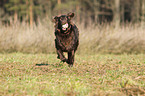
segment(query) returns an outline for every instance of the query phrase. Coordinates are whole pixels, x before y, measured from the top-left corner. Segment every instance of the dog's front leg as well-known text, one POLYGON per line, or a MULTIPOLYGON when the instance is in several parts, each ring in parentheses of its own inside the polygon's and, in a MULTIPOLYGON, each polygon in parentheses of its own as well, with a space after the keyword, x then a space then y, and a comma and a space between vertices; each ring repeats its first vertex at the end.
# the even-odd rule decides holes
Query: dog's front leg
POLYGON ((74 60, 74 54, 75 54, 74 50, 70 52, 68 52, 68 59, 67 63, 71 66, 73 66, 74 60))
POLYGON ((63 52, 59 49, 57 51, 58 57, 57 58, 64 62, 66 62, 67 61, 64 55, 63 56, 63 52))

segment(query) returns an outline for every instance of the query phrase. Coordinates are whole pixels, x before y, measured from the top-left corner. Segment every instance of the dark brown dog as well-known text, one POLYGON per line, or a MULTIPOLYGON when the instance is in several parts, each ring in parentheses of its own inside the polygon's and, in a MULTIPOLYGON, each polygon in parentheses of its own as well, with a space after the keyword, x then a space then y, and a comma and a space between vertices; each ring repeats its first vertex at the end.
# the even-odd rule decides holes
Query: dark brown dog
POLYGON ((75 24, 72 24, 71 20, 74 16, 74 13, 68 13, 67 15, 55 16, 53 20, 55 23, 55 34, 56 38, 55 41, 55 45, 57 52, 58 56, 57 58, 64 62, 66 62, 71 66, 73 66, 74 60, 75 51, 76 51, 79 44, 79 33, 78 29, 75 24), (68 58, 67 60, 63 54, 63 52, 67 52, 68 54, 68 58))

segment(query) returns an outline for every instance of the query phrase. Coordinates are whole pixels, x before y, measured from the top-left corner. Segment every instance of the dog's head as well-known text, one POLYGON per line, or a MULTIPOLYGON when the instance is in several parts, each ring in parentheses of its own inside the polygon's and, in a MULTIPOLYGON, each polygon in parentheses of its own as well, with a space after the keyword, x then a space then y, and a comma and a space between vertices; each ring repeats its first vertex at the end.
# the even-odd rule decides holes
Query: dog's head
POLYGON ((71 23, 71 19, 74 17, 74 13, 69 13, 66 15, 55 16, 53 19, 53 23, 54 22, 57 28, 63 31, 65 31, 69 28, 71 23))

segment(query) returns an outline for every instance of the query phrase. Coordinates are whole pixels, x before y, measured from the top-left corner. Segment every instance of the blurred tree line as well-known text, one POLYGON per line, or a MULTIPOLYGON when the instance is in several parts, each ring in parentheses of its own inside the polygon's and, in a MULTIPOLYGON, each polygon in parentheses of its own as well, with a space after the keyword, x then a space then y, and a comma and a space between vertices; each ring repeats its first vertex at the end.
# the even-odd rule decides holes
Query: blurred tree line
POLYGON ((26 22, 28 25, 33 26, 33 23, 37 23, 39 19, 40 20, 42 20, 44 18, 53 18, 51 17, 60 14, 65 14, 68 12, 75 12, 76 15, 75 20, 79 23, 83 23, 87 24, 91 22, 97 23, 108 22, 115 22, 116 25, 126 22, 140 22, 144 23, 145 21, 145 0, 0 0, 0 22, 6 24, 11 24, 18 22, 26 22))

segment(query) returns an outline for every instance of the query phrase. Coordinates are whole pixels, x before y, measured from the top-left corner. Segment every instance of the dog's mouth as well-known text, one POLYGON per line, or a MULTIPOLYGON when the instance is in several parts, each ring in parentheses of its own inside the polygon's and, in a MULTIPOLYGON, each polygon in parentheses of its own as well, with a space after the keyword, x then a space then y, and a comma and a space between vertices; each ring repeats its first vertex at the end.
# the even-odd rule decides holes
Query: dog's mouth
POLYGON ((68 23, 62 25, 62 30, 64 30, 65 31, 68 27, 68 23))

